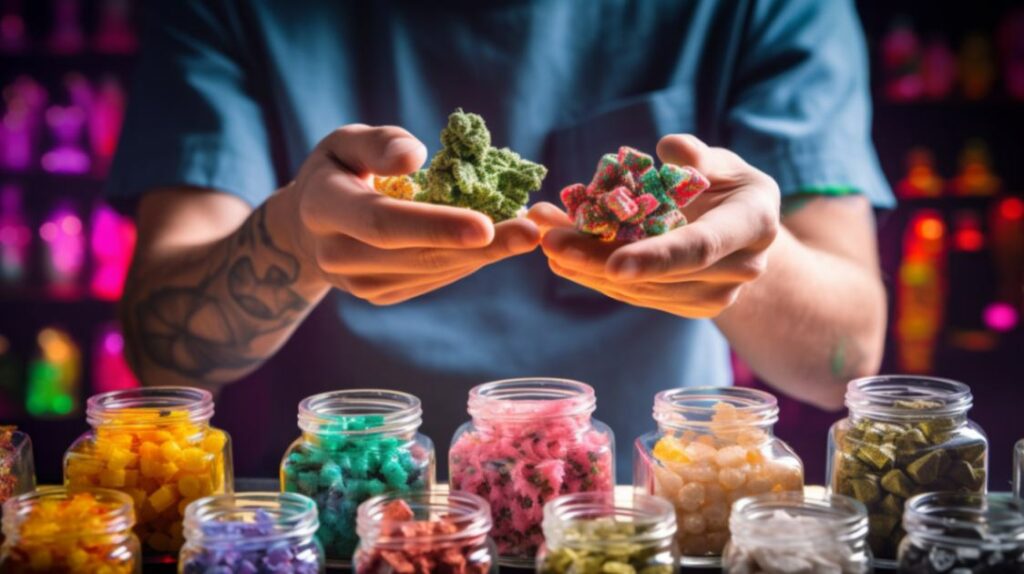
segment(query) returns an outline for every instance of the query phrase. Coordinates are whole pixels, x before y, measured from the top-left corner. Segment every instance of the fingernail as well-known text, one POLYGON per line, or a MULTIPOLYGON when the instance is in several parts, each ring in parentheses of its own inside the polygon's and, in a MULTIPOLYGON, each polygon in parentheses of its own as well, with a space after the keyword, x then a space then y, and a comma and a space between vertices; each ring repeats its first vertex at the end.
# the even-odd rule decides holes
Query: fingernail
POLYGON ((631 259, 626 259, 625 261, 618 265, 616 270, 614 272, 616 276, 621 279, 632 279, 638 276, 639 272, 639 267, 635 261, 631 259))
POLYGON ((388 161, 395 161, 409 154, 417 154, 422 151, 425 156, 426 150, 422 143, 415 139, 406 137, 401 137, 392 140, 388 143, 384 151, 384 159, 388 161))

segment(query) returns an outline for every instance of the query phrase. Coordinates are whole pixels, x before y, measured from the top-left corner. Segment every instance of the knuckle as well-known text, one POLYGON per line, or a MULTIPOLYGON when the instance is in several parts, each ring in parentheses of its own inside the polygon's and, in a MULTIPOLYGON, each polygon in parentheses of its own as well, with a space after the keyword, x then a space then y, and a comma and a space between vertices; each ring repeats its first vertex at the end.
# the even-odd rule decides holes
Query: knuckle
POLYGON ((763 276, 767 269, 767 257, 764 253, 750 257, 743 261, 738 271, 738 275, 742 280, 751 281, 763 276))
POLYGON ((416 258, 417 264, 420 268, 431 269, 439 269, 445 267, 447 264, 447 257, 443 255, 440 251, 433 249, 422 249, 417 252, 416 258))
POLYGON ((701 268, 705 268, 711 265, 716 260, 720 245, 720 241, 717 236, 713 233, 706 231, 698 235, 693 247, 693 251, 695 263, 701 268))

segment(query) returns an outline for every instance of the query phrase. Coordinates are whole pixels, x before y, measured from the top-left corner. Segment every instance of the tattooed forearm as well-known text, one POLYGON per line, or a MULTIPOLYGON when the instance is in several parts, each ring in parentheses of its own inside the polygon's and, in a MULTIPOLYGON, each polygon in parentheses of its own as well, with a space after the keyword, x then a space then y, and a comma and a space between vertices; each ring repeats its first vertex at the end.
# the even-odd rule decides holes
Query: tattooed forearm
MULTIPOLYGON (((302 317, 311 304, 294 290, 302 266, 297 258, 276 245, 267 228, 265 206, 254 211, 238 231, 202 254, 203 259, 213 262, 194 284, 152 288, 145 293, 125 293, 128 306, 126 329, 141 355, 134 360, 138 371, 141 359, 146 359, 159 366, 191 379, 208 380, 218 371, 235 371, 253 368, 266 358, 269 350, 255 346, 258 338, 292 327, 302 317)), ((142 283, 157 284, 156 277, 147 277, 142 283)), ((173 270, 154 274, 166 274, 173 281, 173 270)))

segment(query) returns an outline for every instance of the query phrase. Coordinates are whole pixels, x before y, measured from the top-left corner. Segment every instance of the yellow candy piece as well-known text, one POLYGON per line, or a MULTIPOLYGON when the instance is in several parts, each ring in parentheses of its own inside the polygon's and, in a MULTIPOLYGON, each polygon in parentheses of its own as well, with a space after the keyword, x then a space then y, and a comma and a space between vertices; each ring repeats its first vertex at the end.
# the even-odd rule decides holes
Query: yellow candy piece
POLYGON ((419 190, 419 186, 408 176, 394 176, 390 177, 374 177, 374 187, 376 191, 383 194, 396 199, 407 200, 411 200, 419 190))
POLYGON ((211 430, 201 443, 202 449, 208 453, 215 454, 220 454, 222 451, 227 441, 227 437, 225 433, 217 430, 211 430))
POLYGON ((201 487, 200 480, 194 475, 187 475, 180 478, 177 484, 180 495, 186 498, 198 498, 201 494, 201 487))
POLYGON ((108 469, 100 472, 100 486, 107 488, 120 488, 126 486, 126 470, 118 470, 108 469))
POLYGON ((182 455, 182 449, 178 443, 172 440, 168 440, 160 445, 160 452, 164 460, 171 463, 178 461, 182 455))
POLYGON ((178 494, 176 489, 168 485, 164 485, 155 492, 149 496, 148 501, 157 513, 161 513, 172 505, 178 501, 178 494))

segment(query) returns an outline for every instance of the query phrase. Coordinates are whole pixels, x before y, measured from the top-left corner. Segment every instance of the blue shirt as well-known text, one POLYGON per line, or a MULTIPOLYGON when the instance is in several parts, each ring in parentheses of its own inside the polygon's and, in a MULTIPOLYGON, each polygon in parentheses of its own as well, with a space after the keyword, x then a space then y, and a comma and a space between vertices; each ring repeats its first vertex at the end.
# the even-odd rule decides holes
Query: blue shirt
MULTIPOLYGON (((111 197, 124 202, 157 187, 189 185, 222 190, 256 205, 292 178, 315 143, 334 127, 353 122, 402 125, 435 152, 446 117, 457 106, 484 116, 495 141, 549 167, 550 173, 535 200, 557 201, 557 191, 568 183, 588 180, 600 155, 627 144, 652 153, 661 135, 690 131, 714 145, 727 146, 776 179, 784 193, 837 185, 854 188, 882 207, 893 202, 869 138, 870 110, 865 44, 850 0, 606 0, 378 1, 170 0, 147 4, 151 22, 110 186, 111 197)), ((234 385, 218 402, 219 411, 245 411, 250 420, 225 424, 259 468, 241 461, 240 469, 270 472, 295 430, 295 403, 302 395, 349 386, 407 389, 424 399, 424 432, 433 438, 442 458, 455 427, 465 419, 466 392, 474 384, 507 377, 556 376, 588 381, 598 392, 598 417, 615 429, 620 480, 628 479, 633 439, 654 426, 650 416, 654 392, 681 385, 730 385, 728 344, 709 320, 691 320, 624 305, 551 274, 541 253, 500 262, 439 291, 393 307, 379 308, 340 292, 328 299, 338 319, 314 321, 331 336, 305 333, 315 343, 287 353, 293 363, 262 388, 234 385)))

